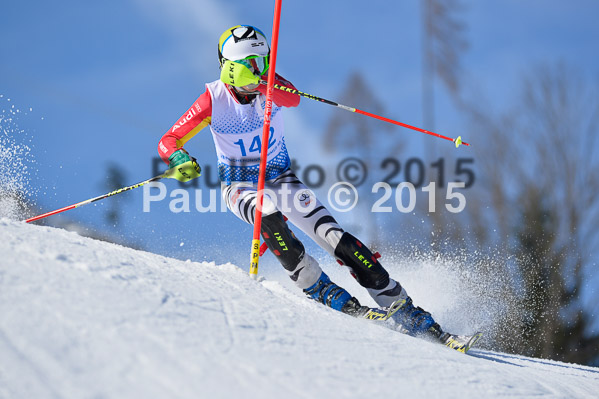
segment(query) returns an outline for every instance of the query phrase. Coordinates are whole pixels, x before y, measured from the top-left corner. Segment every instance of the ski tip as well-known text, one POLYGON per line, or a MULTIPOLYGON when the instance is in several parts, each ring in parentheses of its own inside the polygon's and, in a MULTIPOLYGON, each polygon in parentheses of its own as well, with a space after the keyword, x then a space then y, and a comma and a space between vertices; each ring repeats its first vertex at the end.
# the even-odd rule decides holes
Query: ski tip
POLYGON ((404 299, 400 299, 395 302, 388 308, 369 308, 367 312, 362 317, 371 320, 385 321, 392 317, 404 304, 407 301, 404 299))
POLYGON ((478 332, 471 336, 471 337, 468 341, 465 347, 464 353, 467 353, 470 349, 470 348, 474 346, 477 342, 483 335, 483 333, 482 332, 478 332))
POLYGON ((482 337, 483 333, 478 331, 476 334, 470 335, 458 336, 460 335, 449 335, 446 339, 444 343, 448 347, 462 353, 467 353, 474 344, 482 337))
POLYGON ((385 318, 385 320, 386 320, 390 318, 405 304, 406 300, 407 299, 400 299, 396 301, 388 308, 385 318))

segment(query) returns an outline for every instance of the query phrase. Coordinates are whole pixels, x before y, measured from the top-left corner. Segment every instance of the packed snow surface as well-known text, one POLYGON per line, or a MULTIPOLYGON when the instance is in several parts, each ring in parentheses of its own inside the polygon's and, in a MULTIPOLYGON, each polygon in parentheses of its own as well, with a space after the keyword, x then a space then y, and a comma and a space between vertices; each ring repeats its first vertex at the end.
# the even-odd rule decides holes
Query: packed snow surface
POLYGON ((0 219, 0 398, 414 398, 550 397, 561 398, 595 398, 599 396, 599 369, 474 349, 467 356, 436 344, 406 336, 379 325, 343 315, 306 299, 281 281, 252 281, 245 270, 231 264, 185 262, 86 238, 62 230, 0 219))

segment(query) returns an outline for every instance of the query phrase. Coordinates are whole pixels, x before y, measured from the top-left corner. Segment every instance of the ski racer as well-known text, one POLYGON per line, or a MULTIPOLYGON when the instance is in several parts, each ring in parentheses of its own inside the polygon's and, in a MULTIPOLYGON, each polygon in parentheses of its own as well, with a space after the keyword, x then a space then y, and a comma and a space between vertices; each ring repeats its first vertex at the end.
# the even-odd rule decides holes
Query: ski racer
MULTIPOLYGON (((283 122, 283 109, 299 106, 300 96, 280 90, 274 90, 266 173, 261 234, 269 249, 275 255, 296 285, 311 298, 341 312, 358 317, 370 308, 363 306, 343 288, 333 283, 288 227, 287 220, 304 232, 342 265, 348 267, 351 274, 381 308, 387 308, 397 303, 403 304, 392 317, 405 333, 445 340, 447 336, 429 313, 413 304, 405 289, 391 277, 368 247, 357 238, 343 229, 325 207, 290 169, 290 158, 286 147, 283 122), (281 204, 294 204, 293 198, 304 204, 310 204, 309 210, 301 206, 285 207, 281 204)), ((243 73, 263 77, 268 71, 270 50, 267 38, 258 28, 247 25, 238 25, 224 31, 219 40, 218 53, 222 78, 206 84, 206 90, 161 139, 158 145, 158 153, 171 169, 190 161, 195 161, 183 147, 195 135, 206 126, 210 126, 216 150, 223 197, 229 210, 246 223, 253 224, 256 207, 261 135, 263 126, 266 86, 258 83, 241 85, 237 78, 243 73)), ((293 84, 276 74, 276 84, 294 89, 293 84)))

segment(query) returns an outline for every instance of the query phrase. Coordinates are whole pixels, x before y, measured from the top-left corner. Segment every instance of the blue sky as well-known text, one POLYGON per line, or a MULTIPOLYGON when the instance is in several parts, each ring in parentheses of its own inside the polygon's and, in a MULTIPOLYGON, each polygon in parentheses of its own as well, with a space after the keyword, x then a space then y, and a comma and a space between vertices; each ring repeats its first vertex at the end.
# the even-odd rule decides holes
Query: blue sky
MULTIPOLYGON (((216 43, 224 29, 240 23, 257 25, 270 36, 274 2, 163 0, 110 0, 102 2, 63 1, 58 3, 38 1, 16 1, 3 4, 0 19, 2 42, 0 70, 0 106, 23 109, 15 121, 32 141, 31 156, 38 171, 29 177, 38 204, 48 211, 107 192, 102 186, 109 163, 120 164, 131 184, 151 177, 151 159, 156 156, 157 141, 203 91, 205 83, 218 78, 216 43)), ((421 108, 421 47, 420 4, 416 1, 377 2, 329 1, 283 2, 277 71, 293 82, 300 90, 334 100, 343 92, 352 73, 362 72, 378 100, 385 105, 385 115, 423 128, 421 108)), ((464 1, 463 19, 469 46, 463 57, 464 92, 477 94, 496 110, 509 106, 522 75, 536 64, 561 60, 595 79, 599 68, 597 49, 599 3, 592 1, 470 1, 464 1)), ((108 202, 71 211, 65 216, 138 243, 155 252, 187 259, 245 262, 245 254, 231 260, 231 252, 217 248, 246 246, 249 252, 251 229, 229 214, 171 214, 166 201, 153 207, 150 213, 142 213, 142 190, 135 190, 119 200, 124 210, 121 227, 114 228, 103 221, 108 202)), ((301 107, 286 112, 287 139, 292 157, 304 164, 321 162, 320 138, 329 120, 340 110, 303 99, 301 107)), ((437 83, 435 131, 455 138, 466 122, 453 106, 442 86, 437 83)), ((215 156, 209 130, 203 131, 186 146, 203 164, 214 164, 215 156)), ((415 154, 433 139, 397 128, 415 154)), ((337 215, 341 221, 350 220, 350 215, 337 215)), ((169 188, 179 188, 174 182, 166 182, 169 188)), ((474 143, 477 137, 463 137, 474 143)))

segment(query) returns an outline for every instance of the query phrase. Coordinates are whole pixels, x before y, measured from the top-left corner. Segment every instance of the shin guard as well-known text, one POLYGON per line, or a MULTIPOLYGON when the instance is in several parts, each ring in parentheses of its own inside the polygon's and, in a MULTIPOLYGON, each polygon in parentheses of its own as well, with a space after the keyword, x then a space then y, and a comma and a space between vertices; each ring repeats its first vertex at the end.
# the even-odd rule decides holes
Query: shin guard
POLYGON ((270 215, 263 216, 261 230, 262 236, 268 247, 275 255, 286 270, 290 271, 294 270, 300 261, 304 256, 305 250, 303 245, 295 236, 288 227, 281 213, 278 211, 270 215))
POLYGON ((360 285, 368 289, 381 289, 387 287, 390 282, 388 273, 378 261, 374 254, 358 239, 349 233, 345 232, 342 236, 335 250, 335 255, 343 264, 351 269, 354 276, 360 285))
POLYGON ((272 214, 263 216, 261 232, 264 240, 268 247, 286 270, 289 276, 299 288, 304 289, 313 285, 321 275, 322 271, 316 260, 306 253, 303 245, 295 236, 288 227, 281 213, 278 211, 272 214))

